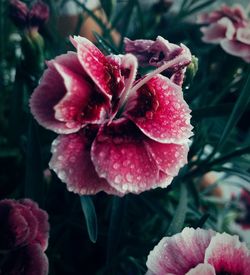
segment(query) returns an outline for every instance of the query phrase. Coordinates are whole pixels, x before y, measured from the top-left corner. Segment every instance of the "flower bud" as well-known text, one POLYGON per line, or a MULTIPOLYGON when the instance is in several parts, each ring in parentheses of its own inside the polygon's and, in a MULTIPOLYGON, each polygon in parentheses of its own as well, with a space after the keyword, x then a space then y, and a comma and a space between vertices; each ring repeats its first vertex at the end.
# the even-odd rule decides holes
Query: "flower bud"
POLYGON ((29 25, 32 27, 39 27, 48 20, 49 14, 49 9, 47 5, 43 2, 42 1, 38 1, 34 3, 30 11, 28 16, 29 21, 29 25))
POLYGON ((15 25, 21 28, 25 28, 27 25, 27 18, 29 10, 26 4, 18 0, 11 0, 9 6, 9 15, 11 19, 15 25))

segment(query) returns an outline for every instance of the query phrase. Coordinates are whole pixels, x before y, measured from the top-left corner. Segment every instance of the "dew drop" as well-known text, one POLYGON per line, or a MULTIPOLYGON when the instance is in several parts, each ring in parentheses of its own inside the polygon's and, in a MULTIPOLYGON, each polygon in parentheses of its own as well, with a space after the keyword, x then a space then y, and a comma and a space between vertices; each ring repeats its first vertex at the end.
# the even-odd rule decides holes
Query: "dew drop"
POLYGON ((116 184, 120 184, 122 180, 122 179, 121 175, 117 175, 114 180, 114 181, 116 184))
POLYGON ((120 165, 118 163, 114 163, 113 168, 116 170, 120 168, 120 165))
POLYGON ((131 183, 133 180, 133 175, 129 173, 125 175, 127 176, 126 177, 127 181, 131 183))

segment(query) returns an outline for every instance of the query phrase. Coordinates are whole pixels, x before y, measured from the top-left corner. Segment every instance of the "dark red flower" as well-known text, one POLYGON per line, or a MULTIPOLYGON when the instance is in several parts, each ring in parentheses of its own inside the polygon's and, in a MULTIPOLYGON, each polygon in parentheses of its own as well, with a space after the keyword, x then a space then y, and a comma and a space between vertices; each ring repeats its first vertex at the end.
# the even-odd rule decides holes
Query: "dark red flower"
POLYGON ((32 6, 29 12, 28 17, 29 25, 32 27, 38 27, 40 26, 48 20, 49 14, 49 9, 47 5, 42 1, 36 1, 32 6))
POLYGON ((11 0, 10 2, 9 9, 9 13, 10 17, 17 27, 21 28, 22 29, 26 29, 39 28, 42 24, 46 22, 49 16, 49 9, 47 5, 42 1, 38 0, 39 1, 34 2, 30 10, 26 4, 19 0, 11 0))
POLYGON ((36 203, 28 199, 21 200, 17 201, 9 199, 4 200, 0 201, 0 250, 8 250, 17 248, 33 243, 38 243, 41 247, 43 251, 47 248, 49 227, 48 220, 48 216, 46 212, 40 209, 36 203))
POLYGON ((26 4, 21 1, 17 0, 11 0, 9 6, 9 15, 11 19, 18 27, 22 28, 26 27, 27 23, 27 19, 29 11, 29 10, 26 4))
POLYGON ((1 258, 2 264, 0 264, 0 274, 3 275, 48 275, 48 260, 40 245, 33 243, 35 244, 30 244, 21 248, 13 250, 1 256, 5 258, 1 258))

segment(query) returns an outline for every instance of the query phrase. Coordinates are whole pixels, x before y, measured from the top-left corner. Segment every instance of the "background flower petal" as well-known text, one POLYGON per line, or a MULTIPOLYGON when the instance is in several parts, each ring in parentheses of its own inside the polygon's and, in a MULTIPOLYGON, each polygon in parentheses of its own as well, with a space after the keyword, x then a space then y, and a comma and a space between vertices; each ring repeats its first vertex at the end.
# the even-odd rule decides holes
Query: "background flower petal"
POLYGON ((232 236, 226 233, 218 233, 212 237, 211 241, 206 251, 205 257, 205 261, 214 267, 216 274, 237 274, 246 275, 250 274, 250 253, 245 244, 240 242, 238 236, 232 236))
POLYGON ((217 44, 220 43, 221 40, 226 38, 231 39, 232 39, 235 32, 235 29, 231 21, 227 18, 222 18, 217 22, 210 25, 206 27, 202 27, 201 30, 203 33, 203 35, 202 40, 205 42, 217 44))
POLYGON ((38 229, 38 222, 36 217, 28 208, 18 201, 13 200, 9 199, 5 199, 0 202, 0 249, 4 250, 16 248, 22 246, 32 242, 36 237, 38 229))
POLYGON ((168 274, 183 275, 191 269, 199 264, 204 262, 205 251, 208 246, 210 242, 211 238, 215 233, 211 231, 201 229, 185 228, 182 232, 171 237, 164 237, 150 253, 148 257, 146 265, 147 265, 148 269, 158 275, 164 275, 168 274))
POLYGON ((194 268, 193 268, 187 273, 185 274, 188 275, 216 275, 214 268, 211 265, 207 264, 199 264, 194 268))
POLYGON ((33 242, 38 243, 39 243, 43 251, 44 251, 47 249, 48 243, 49 231, 50 227, 48 221, 48 216, 47 212, 46 212, 40 208, 39 208, 38 204, 33 201, 29 199, 24 199, 19 201, 21 203, 27 207, 36 218, 38 224, 36 236, 33 242))
POLYGON ((220 42, 221 46, 226 52, 235 56, 241 57, 242 58, 248 60, 250 56, 250 45, 245 44, 235 40, 231 40, 225 39, 220 42))

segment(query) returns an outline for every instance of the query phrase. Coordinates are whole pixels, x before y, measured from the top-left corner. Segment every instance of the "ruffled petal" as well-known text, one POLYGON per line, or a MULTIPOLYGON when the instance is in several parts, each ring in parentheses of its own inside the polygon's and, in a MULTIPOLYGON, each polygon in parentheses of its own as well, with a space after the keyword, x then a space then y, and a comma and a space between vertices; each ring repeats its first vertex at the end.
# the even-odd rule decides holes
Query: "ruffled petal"
POLYGON ((17 201, 9 199, 5 199, 0 202, 0 225, 1 223, 0 232, 0 249, 3 250, 13 249, 22 246, 26 245, 34 240, 36 236, 38 228, 38 223, 36 218, 31 211, 30 211, 23 205, 17 201))
POLYGON ((150 253, 147 260, 146 264, 149 270, 158 275, 164 275, 168 274, 183 275, 191 269, 199 264, 204 262, 205 251, 209 244, 212 236, 216 233, 215 232, 201 229, 185 228, 182 232, 171 237, 164 237, 154 249, 150 253))
POLYGON ((202 27, 201 30, 203 32, 203 36, 202 39, 204 42, 217 44, 221 42, 221 40, 226 38, 228 39, 232 39, 234 35, 235 31, 235 29, 231 21, 227 18, 223 18, 217 22, 212 24, 207 27, 202 27))
MULTIPOLYGON (((245 28, 240 28, 238 29, 236 34, 236 38, 238 41, 247 45, 249 45, 249 53, 250 51, 250 22, 249 25, 245 28)), ((249 54, 250 56, 250 53, 249 54)))
POLYGON ((235 40, 229 40, 225 39, 221 41, 221 47, 228 53, 232 55, 237 56, 242 58, 247 62, 249 62, 250 54, 250 45, 245 44, 237 41, 235 40))
POLYGON ((104 125, 100 130, 92 146, 91 153, 91 157, 98 175, 108 181, 110 185, 122 193, 130 192, 135 193, 139 193, 146 190, 158 187, 164 187, 171 183, 172 177, 164 174, 161 174, 155 160, 147 149, 148 144, 145 144, 145 140, 149 139, 141 133, 133 123, 123 118, 115 121, 108 125, 104 125))
POLYGON ((91 42, 85 38, 78 36, 74 36, 71 40, 72 44, 77 48, 77 52, 78 58, 80 62, 84 69, 90 77, 95 83, 103 93, 105 95, 110 99, 115 95, 120 94, 120 93, 124 86, 121 78, 117 77, 119 74, 119 68, 116 64, 110 63, 100 50, 91 42))
POLYGON ((19 201, 24 205, 29 208, 29 209, 36 219, 38 224, 37 229, 37 231, 35 239, 34 238, 33 243, 39 243, 39 244, 44 252, 47 248, 48 244, 49 231, 48 214, 43 210, 39 208, 38 204, 33 201, 29 199, 24 199, 19 201))
MULTIPOLYGON (((61 99, 66 94, 66 90, 61 75, 56 71, 51 60, 48 64, 48 68, 45 72, 43 76, 40 84, 34 91, 31 97, 30 101, 30 105, 31 111, 34 116, 38 122, 40 124, 44 127, 53 131, 60 134, 62 133, 65 134, 71 133, 79 130, 81 125, 76 125, 76 127, 70 128, 63 122, 56 119, 54 107, 61 99)), ((61 56, 55 59, 56 62, 63 65, 72 67, 76 68, 73 70, 79 70, 80 65, 75 54, 73 53, 68 53, 61 56)))
POLYGON ((160 170, 169 175, 173 177, 177 175, 181 167, 183 167, 187 162, 188 146, 186 145, 172 144, 165 144, 153 141, 149 139, 145 141, 145 143, 148 151, 155 160, 159 169, 160 170))
POLYGON ((54 65, 56 69, 63 79, 65 87, 67 91, 63 98, 59 102, 54 108, 55 112, 55 117, 60 121, 64 121, 69 128, 81 127, 89 123, 101 123, 105 119, 107 111, 109 106, 109 102, 102 94, 95 91, 93 86, 85 79, 80 75, 75 73, 66 67, 62 65, 55 63, 54 65))
POLYGON ((66 135, 62 135, 57 138, 52 144, 52 148, 51 150, 53 154, 49 164, 50 168, 55 171, 55 172, 62 182, 65 182, 68 190, 78 194, 85 195, 89 194, 90 195, 95 194, 101 191, 104 191, 109 194, 118 194, 104 179, 99 178, 96 172, 92 162, 90 158, 90 149, 91 143, 96 133, 97 129, 93 127, 87 127, 75 134, 66 135))
POLYGON ((168 78, 160 75, 157 75, 152 78, 144 85, 136 91, 136 94, 130 97, 127 104, 125 115, 135 123, 145 135, 157 141, 164 143, 186 143, 192 134, 192 127, 190 123, 190 110, 186 102, 184 101, 182 92, 180 87, 171 82, 168 78))
POLYGON ((239 241, 239 236, 232 236, 226 233, 218 233, 212 237, 211 241, 206 251, 205 258, 205 262, 213 266, 217 274, 237 274, 246 275, 250 274, 250 253, 245 244, 239 241))
POLYGON ((185 274, 187 275, 216 275, 214 268, 211 265, 207 264, 198 264, 195 268, 191 269, 188 273, 185 274))

